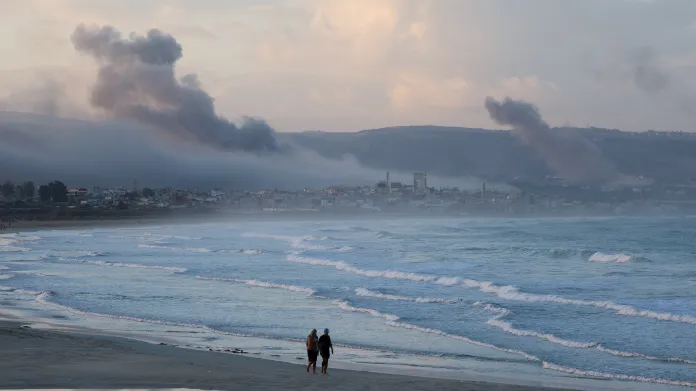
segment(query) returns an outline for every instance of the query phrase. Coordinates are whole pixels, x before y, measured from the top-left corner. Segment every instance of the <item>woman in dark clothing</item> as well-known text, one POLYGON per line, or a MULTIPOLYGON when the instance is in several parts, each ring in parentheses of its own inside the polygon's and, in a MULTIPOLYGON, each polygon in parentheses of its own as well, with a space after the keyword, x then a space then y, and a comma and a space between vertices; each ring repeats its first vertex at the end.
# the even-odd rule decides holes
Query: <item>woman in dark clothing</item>
POLYGON ((306 342, 306 346, 308 357, 308 364, 306 368, 307 372, 309 372, 310 367, 313 367, 313 372, 316 373, 316 363, 318 356, 318 347, 317 330, 313 329, 307 338, 306 342))
POLYGON ((322 357, 322 371, 321 369, 322 374, 327 374, 328 362, 331 354, 333 354, 333 348, 330 336, 329 335, 329 330, 328 328, 324 330, 324 334, 318 339, 319 350, 322 357))

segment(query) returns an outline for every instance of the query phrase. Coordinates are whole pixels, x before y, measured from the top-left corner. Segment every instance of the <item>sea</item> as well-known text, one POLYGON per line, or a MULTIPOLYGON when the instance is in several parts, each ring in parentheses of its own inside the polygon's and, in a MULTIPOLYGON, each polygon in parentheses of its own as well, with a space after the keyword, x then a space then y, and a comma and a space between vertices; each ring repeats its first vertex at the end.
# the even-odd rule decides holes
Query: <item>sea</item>
POLYGON ((55 329, 82 327, 195 349, 211 350, 304 364, 304 340, 312 328, 329 330, 335 345, 335 365, 374 371, 593 389, 663 389, 696 388, 696 218, 606 218, 415 218, 320 220, 245 220, 188 224, 167 224, 101 228, 48 230, 0 234, 0 310, 19 312, 55 329))

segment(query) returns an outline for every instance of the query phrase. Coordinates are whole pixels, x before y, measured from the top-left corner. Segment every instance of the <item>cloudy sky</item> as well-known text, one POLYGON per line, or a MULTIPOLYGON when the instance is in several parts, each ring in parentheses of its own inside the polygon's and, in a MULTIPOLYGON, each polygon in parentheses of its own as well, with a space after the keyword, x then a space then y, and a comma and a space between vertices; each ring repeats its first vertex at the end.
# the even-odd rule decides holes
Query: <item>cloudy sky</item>
POLYGON ((314 129, 344 131, 395 125, 430 124, 496 128, 482 105, 486 96, 521 98, 535 103, 551 125, 596 126, 634 130, 657 129, 696 131, 696 0, 238 0, 3 0, 0 4, 0 106, 5 109, 42 112, 79 117, 100 115, 86 106, 88 90, 95 77, 95 65, 90 59, 75 52, 69 38, 78 23, 112 25, 126 34, 158 28, 175 36, 184 48, 184 57, 178 64, 178 73, 197 73, 205 88, 215 97, 219 114, 234 119, 246 115, 263 117, 279 131, 314 129))

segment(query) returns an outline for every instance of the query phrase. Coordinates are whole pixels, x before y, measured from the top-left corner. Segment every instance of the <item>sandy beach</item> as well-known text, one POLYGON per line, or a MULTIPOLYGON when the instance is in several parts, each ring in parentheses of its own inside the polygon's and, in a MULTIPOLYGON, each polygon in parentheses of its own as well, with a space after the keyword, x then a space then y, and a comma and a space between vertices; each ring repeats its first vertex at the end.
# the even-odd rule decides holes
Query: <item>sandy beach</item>
POLYGON ((16 321, 0 321, 0 342, 4 359, 0 361, 0 388, 182 388, 236 390, 407 390, 509 391, 551 390, 547 388, 517 386, 393 375, 334 369, 327 375, 307 374, 302 366, 250 357, 241 354, 198 351, 91 334, 42 330, 29 328, 16 321))

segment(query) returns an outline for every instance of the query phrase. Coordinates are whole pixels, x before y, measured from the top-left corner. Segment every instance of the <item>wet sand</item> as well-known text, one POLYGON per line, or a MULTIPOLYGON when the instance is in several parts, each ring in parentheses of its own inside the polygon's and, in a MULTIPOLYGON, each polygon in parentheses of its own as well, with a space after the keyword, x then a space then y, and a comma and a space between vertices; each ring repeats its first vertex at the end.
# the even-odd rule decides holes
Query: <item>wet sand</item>
POLYGON ((553 390, 549 388, 532 387, 405 376, 346 370, 330 369, 328 375, 306 373, 303 366, 249 357, 238 353, 206 352, 85 333, 54 331, 24 327, 18 321, 0 321, 0 348, 3 358, 0 362, 0 388, 182 388, 232 390, 376 390, 389 391, 429 390, 450 391, 514 391, 553 390))

